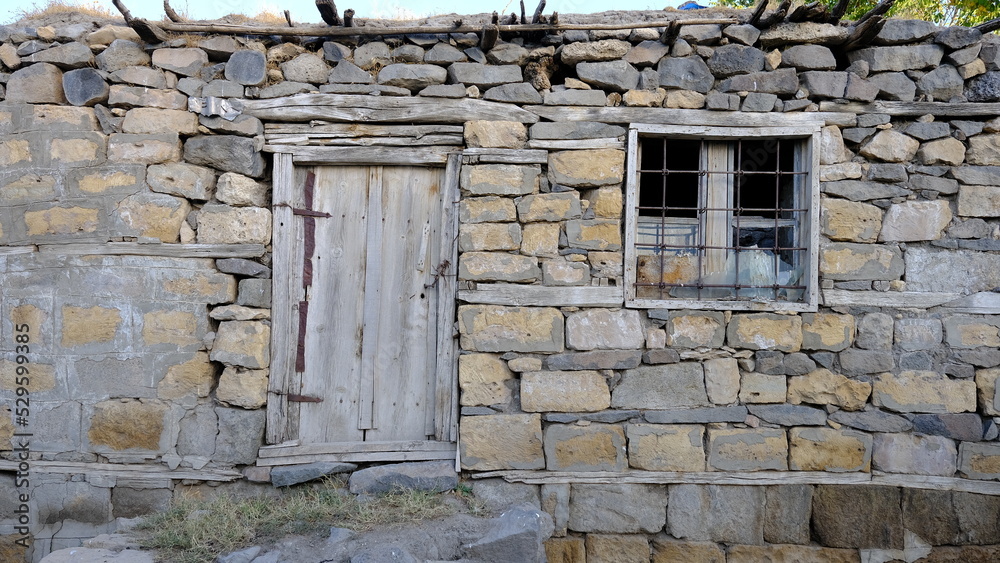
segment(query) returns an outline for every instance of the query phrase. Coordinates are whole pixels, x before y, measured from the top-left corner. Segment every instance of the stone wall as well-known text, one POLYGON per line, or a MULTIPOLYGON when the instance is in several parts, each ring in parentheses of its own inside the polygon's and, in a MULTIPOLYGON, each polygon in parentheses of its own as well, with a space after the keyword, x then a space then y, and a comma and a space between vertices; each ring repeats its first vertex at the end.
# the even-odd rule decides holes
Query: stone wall
MULTIPOLYGON (((846 28, 818 24, 780 25, 762 32, 747 25, 685 25, 673 45, 664 46, 657 28, 509 38, 484 54, 472 33, 290 43, 271 38, 183 37, 162 45, 143 45, 129 28, 90 22, 0 28, 0 177, 1 397, 11 407, 15 400, 14 326, 30 325, 32 384, 33 461, 79 465, 43 473, 33 487, 34 536, 60 548, 120 517, 162 507, 183 489, 177 470, 195 480, 234 480, 234 469, 253 465, 263 432, 270 344, 270 169, 258 118, 187 111, 193 99, 275 98, 309 92, 437 99, 478 98, 544 114, 545 108, 657 108, 754 113, 838 112, 822 130, 819 272, 822 299, 819 311, 801 314, 624 308, 573 297, 622 288, 626 125, 633 118, 596 121, 471 121, 464 124, 467 155, 461 174, 458 278, 463 288, 458 310, 461 461, 468 472, 499 470, 701 472, 816 472, 843 483, 881 478, 893 486, 801 485, 745 487, 698 484, 552 484, 529 490, 558 522, 552 559, 574 561, 620 552, 667 562, 703 550, 705 561, 758 561, 761 548, 790 557, 857 558, 861 550, 994 543, 987 516, 998 513, 992 496, 895 488, 901 485, 944 486, 1000 479, 997 380, 1000 370, 996 251, 1000 250, 1000 122, 983 113, 891 112, 845 105, 881 101, 992 102, 1000 100, 1000 40, 968 29, 891 19, 871 46, 841 54, 846 28), (480 285, 496 282, 560 288, 559 303, 520 306, 477 303, 480 285), (85 468, 92 463, 148 464, 158 479, 108 478, 85 468), (854 534, 871 523, 844 517, 859 506, 891 509, 877 539, 854 534), (521 160, 502 164, 483 156, 513 148, 521 160), (939 501, 954 511, 927 517, 939 501)), ((965 557, 991 558, 992 548, 954 548, 965 557)))

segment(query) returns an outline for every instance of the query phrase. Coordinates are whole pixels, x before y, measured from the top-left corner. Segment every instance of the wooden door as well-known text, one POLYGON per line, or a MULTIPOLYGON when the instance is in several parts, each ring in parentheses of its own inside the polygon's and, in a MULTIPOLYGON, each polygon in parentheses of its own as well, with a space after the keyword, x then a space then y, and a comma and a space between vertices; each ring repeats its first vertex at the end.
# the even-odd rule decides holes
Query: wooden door
MULTIPOLYGON (((285 378, 272 376, 269 416, 269 439, 280 444, 262 448, 260 464, 299 463, 320 460, 368 461, 402 459, 445 459, 455 457, 453 340, 454 282, 451 273, 455 193, 447 197, 449 175, 444 168, 409 166, 299 166, 291 175, 293 187, 287 226, 278 220, 276 204, 275 273, 277 277, 279 230, 298 239, 291 253, 302 257, 288 261, 293 280, 288 286, 276 283, 276 290, 290 293, 287 303, 296 312, 283 329, 275 315, 275 343, 289 331, 271 369, 284 370, 285 378)), ((281 304, 276 293, 274 307, 281 304)))

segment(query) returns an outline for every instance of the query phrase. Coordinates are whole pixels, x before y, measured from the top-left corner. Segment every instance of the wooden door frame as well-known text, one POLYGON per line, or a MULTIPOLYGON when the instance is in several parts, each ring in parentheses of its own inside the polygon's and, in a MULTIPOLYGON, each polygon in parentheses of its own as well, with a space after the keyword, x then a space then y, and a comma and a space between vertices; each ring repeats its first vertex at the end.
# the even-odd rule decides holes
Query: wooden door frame
POLYGON ((262 466, 325 461, 400 461, 455 458, 458 435, 458 396, 457 365, 458 343, 453 336, 457 302, 457 278, 459 181, 462 156, 457 147, 436 147, 416 148, 350 147, 274 146, 273 186, 271 358, 267 407, 266 444, 260 450, 257 464, 262 466), (299 305, 293 297, 302 291, 296 287, 296 265, 301 268, 303 249, 295 218, 296 195, 295 166, 335 166, 339 165, 444 167, 442 223, 442 258, 448 261, 448 271, 438 277, 437 329, 440 336, 436 352, 438 359, 435 387, 435 440, 384 442, 302 444, 297 440, 298 403, 289 401, 288 396, 300 383, 301 374, 294 371, 299 329, 299 305))

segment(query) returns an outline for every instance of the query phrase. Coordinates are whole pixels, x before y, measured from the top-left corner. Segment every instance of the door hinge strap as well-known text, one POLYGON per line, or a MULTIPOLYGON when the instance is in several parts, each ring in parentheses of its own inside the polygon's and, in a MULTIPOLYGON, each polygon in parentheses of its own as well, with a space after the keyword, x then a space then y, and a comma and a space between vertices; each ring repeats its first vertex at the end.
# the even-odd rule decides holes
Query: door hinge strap
POLYGON ((322 398, 313 396, 297 394, 287 394, 286 397, 287 401, 292 402, 301 402, 318 403, 323 401, 322 398))
POLYGON ((298 313, 299 315, 299 322, 297 338, 296 354, 295 371, 301 373, 305 372, 306 364, 306 333, 308 317, 308 301, 300 301, 298 313))

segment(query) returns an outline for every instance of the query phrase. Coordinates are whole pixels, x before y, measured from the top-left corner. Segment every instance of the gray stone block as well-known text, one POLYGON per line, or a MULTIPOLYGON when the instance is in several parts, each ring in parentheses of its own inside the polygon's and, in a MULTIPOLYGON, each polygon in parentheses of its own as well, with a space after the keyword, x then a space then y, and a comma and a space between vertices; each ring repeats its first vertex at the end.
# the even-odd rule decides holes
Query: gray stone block
POLYGON ((653 366, 644 365, 632 370, 626 370, 622 375, 621 381, 612 393, 612 407, 619 408, 663 409, 709 406, 706 392, 702 364, 693 362, 657 365, 653 366))
POLYGON ((428 86, 444 84, 447 78, 447 71, 441 67, 429 64, 394 64, 384 67, 378 74, 378 84, 406 88, 412 92, 416 92, 428 86))
POLYGON ((717 47, 707 62, 709 68, 715 77, 722 78, 737 74, 744 74, 764 70, 765 57, 763 52, 753 47, 736 44, 730 44, 717 47))
POLYGON ((760 350, 755 352, 754 358, 755 366, 754 371, 765 374, 772 375, 784 375, 784 353, 771 350, 760 350))
POLYGON ((943 64, 917 80, 917 86, 918 92, 924 94, 929 100, 946 102, 963 94, 964 79, 952 65, 943 64))
POLYGON ((329 74, 326 81, 330 83, 347 84, 370 84, 375 81, 371 74, 348 61, 342 59, 329 74))
POLYGON ((267 279, 244 279, 239 282, 239 288, 237 300, 237 305, 261 308, 271 308, 271 280, 267 279))
POLYGON ((856 486, 818 485, 814 490, 812 518, 813 534, 822 545, 841 548, 864 549, 902 549, 904 533, 901 506, 901 494, 899 488, 861 485, 856 486))
POLYGON ((178 455, 199 457, 209 459, 213 457, 216 447, 216 438, 219 432, 218 415, 213 407, 208 404, 202 404, 188 412, 181 420, 179 424, 179 431, 176 450, 178 455))
POLYGON ((938 31, 934 36, 934 41, 953 50, 965 48, 979 41, 982 37, 982 32, 974 27, 953 26, 938 31))
POLYGON ((267 279, 271 278, 271 269, 257 262, 251 260, 239 258, 216 259, 216 268, 223 273, 233 274, 258 278, 267 279))
POLYGON ((351 472, 357 469, 357 465, 350 463, 324 462, 318 462, 289 466, 279 466, 271 468, 271 482, 274 487, 283 487, 303 483, 321 478, 332 474, 351 472))
POLYGON ((234 53, 230 56, 225 68, 224 74, 227 80, 246 86, 261 86, 267 78, 267 62, 263 53, 253 50, 242 50, 234 53))
MULTIPOLYGON (((421 61, 431 64, 438 65, 445 65, 457 62, 463 62, 468 60, 467 55, 457 48, 447 43, 439 42, 426 51, 417 46, 413 46, 420 50, 421 61)), ((517 62, 505 62, 501 63, 497 62, 496 64, 520 64, 517 62)))
POLYGON ((779 95, 794 95, 798 89, 799 81, 795 69, 789 68, 784 68, 769 72, 758 72, 742 75, 733 76, 722 81, 718 89, 724 92, 738 92, 743 91, 769 93, 779 95))
POLYGON ((666 424, 711 423, 726 422, 741 423, 745 422, 748 410, 745 406, 734 406, 732 407, 716 407, 664 410, 647 410, 642 413, 647 422, 658 424, 666 424))
POLYGON ((916 92, 916 84, 911 80, 902 72, 887 72, 868 76, 868 82, 878 87, 880 96, 887 100, 910 101, 914 99, 916 92))
POLYGON ((538 486, 518 483, 510 483, 500 478, 490 478, 472 480, 472 492, 476 499, 483 503, 489 512, 498 513, 514 506, 529 506, 537 508, 541 506, 538 486))
POLYGON ((885 352, 874 350, 868 350, 848 349, 839 353, 839 357, 843 374, 850 377, 891 371, 894 366, 894 362, 893 355, 889 352, 885 352))
POLYGON ((669 500, 667 508, 667 530, 672 536, 681 539, 752 545, 763 545, 763 537, 765 498, 764 487, 744 486, 691 485, 674 485, 669 487, 669 500))
POLYGON ((907 290, 914 291, 949 292, 972 293, 983 291, 990 291, 994 288, 1000 286, 1000 266, 993 256, 978 252, 962 250, 957 251, 937 250, 910 247, 906 254, 907 290), (955 276, 953 272, 963 272, 963 276, 955 276))
POLYGON ((805 545, 810 543, 810 528, 809 521, 811 513, 813 487, 809 485, 781 485, 765 487, 765 501, 763 534, 766 542, 773 544, 792 544, 805 545))
POLYGON ((938 45, 928 44, 914 45, 864 48, 848 53, 848 59, 852 62, 862 59, 868 63, 872 72, 918 70, 939 65, 944 53, 944 49, 938 45))
POLYGON ((994 71, 990 71, 986 73, 970 79, 965 85, 964 94, 969 102, 994 102, 1000 100, 1000 72, 994 71))
POLYGON ((639 78, 639 72, 627 62, 622 60, 617 61, 589 62, 581 62, 576 65, 576 71, 580 80, 593 86, 606 90, 621 92, 637 88, 639 78))
POLYGON ((184 159, 187 163, 209 166, 219 170, 235 172, 248 176, 258 178, 263 177, 266 164, 254 140, 250 138, 234 136, 220 136, 198 136, 188 139, 184 144, 184 159))
POLYGON ((616 423, 626 421, 640 416, 641 412, 637 410, 627 410, 616 409, 589 413, 547 413, 543 415, 543 419, 547 422, 568 423, 573 423, 579 421, 585 421, 605 423, 616 423))
POLYGON ((950 133, 950 128, 948 122, 941 122, 935 121, 933 122, 915 122, 906 127, 904 131, 907 135, 914 137, 922 141, 932 140, 948 136, 950 133))
MULTIPOLYGON (((554 526, 551 516, 541 510, 529 507, 516 507, 505 512, 499 517, 494 519, 490 529, 483 538, 463 548, 464 555, 470 559, 500 563, 520 563, 526 561, 545 561, 544 543, 552 534, 554 526)), ((389 561, 384 558, 376 561, 389 561)))
POLYGON ((626 134, 626 129, 619 126, 593 122, 541 122, 531 126, 529 130, 530 139, 563 140, 568 140, 617 137, 626 134))
POLYGON ((638 350, 597 350, 585 352, 557 354, 549 356, 545 359, 547 370, 560 370, 631 369, 638 367, 642 358, 642 352, 638 350))
POLYGON ((754 92, 750 92, 744 99, 740 109, 745 112, 767 112, 775 110, 775 103, 778 99, 775 94, 754 92))
POLYGON ((338 62, 351 56, 351 49, 348 47, 340 43, 329 41, 325 41, 322 46, 325 60, 329 62, 338 62))
POLYGON ((249 410, 215 407, 219 422, 219 429, 216 439, 216 447, 212 458, 215 462, 241 465, 254 463, 257 458, 258 451, 262 443, 266 414, 265 410, 249 410))
POLYGON ((91 49, 82 43, 74 41, 46 49, 27 56, 23 56, 23 63, 31 64, 40 63, 51 63, 64 70, 68 70, 91 67, 95 64, 95 59, 91 49))
POLYGON ((214 79, 202 88, 202 95, 208 97, 233 98, 242 98, 244 95, 244 87, 240 84, 231 80, 214 79))
POLYGON ((418 95, 426 97, 452 98, 457 99, 466 97, 467 91, 464 85, 458 84, 439 84, 426 87, 419 91, 418 95))
POLYGON ((452 491, 458 484, 458 477, 454 469, 454 463, 447 461, 429 461, 425 462, 404 463, 376 466, 354 472, 349 479, 349 490, 355 494, 373 494, 386 493, 402 490, 418 490, 436 492, 452 491))
POLYGON ((962 544, 961 530, 958 517, 953 502, 953 493, 949 491, 943 491, 902 488, 902 511, 904 527, 931 545, 962 544))
POLYGON ((983 440, 984 428, 983 419, 976 413, 961 413, 959 414, 926 414, 916 415, 912 417, 913 428, 915 432, 932 435, 942 436, 956 440, 976 442, 983 440))
POLYGON ((783 426, 821 426, 826 424, 827 415, 823 410, 799 405, 786 405, 752 404, 747 407, 750 413, 766 422, 783 426))
POLYGON ((64 93, 68 102, 75 106, 93 106, 107 101, 110 88, 99 71, 89 68, 83 68, 69 71, 63 74, 62 79, 64 93))
POLYGON ((510 84, 505 84, 491 88, 484 93, 483 99, 491 101, 505 102, 523 104, 542 104, 542 97, 530 84, 524 83, 512 83, 510 84))
POLYGON ((614 533, 656 533, 663 529, 667 516, 667 487, 663 485, 629 484, 573 484, 571 487, 568 526, 569 530, 579 532, 614 533))
POLYGON ((543 104, 548 105, 579 106, 605 106, 607 101, 606 94, 601 90, 564 90, 552 92, 545 94, 543 104))
POLYGON ((929 353, 924 351, 908 352, 900 354, 899 365, 900 369, 907 370, 934 370, 934 363, 933 359, 929 353))
POLYGON ((831 50, 827 47, 820 45, 794 45, 782 51, 781 62, 783 66, 795 67, 798 70, 832 70, 836 68, 836 60, 831 50))
POLYGON ((468 85, 475 85, 481 88, 489 88, 503 84, 510 83, 522 82, 522 76, 521 67, 514 65, 489 66, 479 63, 456 62, 450 65, 447 70, 449 81, 453 83, 460 83, 468 85))
POLYGON ((11 74, 6 85, 6 101, 42 104, 64 104, 66 100, 63 90, 63 73, 57 66, 47 63, 38 63, 18 69, 11 74))
POLYGON ((933 23, 922 20, 912 20, 891 18, 886 21, 873 42, 880 45, 897 45, 918 42, 931 36, 937 31, 937 27, 933 23))
POLYGON ((656 67, 659 74, 659 83, 663 88, 672 89, 693 90, 704 94, 710 91, 715 81, 713 74, 703 59, 698 56, 675 58, 662 58, 656 67))
POLYGON ((799 352, 790 354, 784 357, 783 364, 785 375, 804 375, 816 370, 816 362, 806 354, 799 352))

